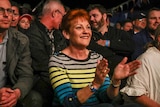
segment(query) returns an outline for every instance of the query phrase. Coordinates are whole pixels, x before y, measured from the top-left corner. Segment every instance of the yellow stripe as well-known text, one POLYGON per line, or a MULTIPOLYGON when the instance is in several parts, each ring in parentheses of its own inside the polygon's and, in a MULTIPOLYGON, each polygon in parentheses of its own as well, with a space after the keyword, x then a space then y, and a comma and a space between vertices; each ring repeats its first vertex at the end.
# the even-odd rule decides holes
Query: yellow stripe
POLYGON ((71 78, 76 78, 74 77, 79 78, 91 78, 95 77, 95 73, 91 74, 68 74, 68 77, 71 78))
POLYGON ((94 73, 95 72, 95 68, 91 69, 88 69, 84 70, 86 69, 80 70, 68 70, 67 72, 71 74, 78 73, 94 73))
POLYGON ((54 71, 61 71, 66 72, 66 69, 64 69, 57 67, 52 67, 49 69, 49 73, 52 73, 54 71))
POLYGON ((68 78, 66 75, 61 75, 56 77, 54 76, 50 75, 50 79, 53 77, 55 77, 55 78, 51 80, 51 82, 52 84, 61 79, 68 78))
POLYGON ((81 83, 92 82, 94 78, 89 78, 91 79, 70 79, 70 82, 73 83, 81 83))
POLYGON ((51 87, 55 88, 56 88, 56 87, 61 85, 62 84, 69 82, 71 82, 67 79, 65 79, 60 81, 59 81, 54 84, 55 85, 51 87))

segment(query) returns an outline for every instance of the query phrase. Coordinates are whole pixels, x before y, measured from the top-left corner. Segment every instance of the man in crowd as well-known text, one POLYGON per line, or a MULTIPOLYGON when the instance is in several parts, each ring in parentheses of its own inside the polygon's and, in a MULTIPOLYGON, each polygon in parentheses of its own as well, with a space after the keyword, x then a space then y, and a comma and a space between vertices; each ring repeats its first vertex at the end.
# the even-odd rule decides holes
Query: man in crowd
POLYGON ((147 24, 146 19, 146 14, 143 12, 135 12, 132 17, 133 26, 132 37, 133 40, 135 44, 135 49, 132 55, 131 56, 131 60, 132 60, 136 59, 139 55, 143 53, 144 49, 144 45, 146 44, 146 40, 148 40, 144 38, 146 38, 145 33, 145 29, 147 24))
POLYGON ((10 4, 9 0, 1 0, 0 5, 0 107, 15 107, 13 106, 20 107, 41 107, 41 96, 37 93, 35 91, 31 90, 33 83, 33 71, 31 67, 31 63, 32 61, 30 56, 29 41, 27 37, 23 34, 12 28, 10 28, 10 25, 12 21, 13 11, 11 8, 11 4, 10 4))
MULTIPOLYGON (((134 53, 132 55, 132 60, 134 60, 135 59, 145 51, 145 48, 146 44, 150 42, 155 39, 155 31, 157 27, 160 23, 160 9, 158 8, 151 8, 148 12, 147 16, 146 17, 147 25, 145 30, 143 30, 136 34, 132 37, 136 45, 134 53)), ((141 25, 142 30, 145 26, 146 25, 141 25)), ((142 17, 141 21, 145 21, 144 17, 143 19, 142 17)))
POLYGON ((11 25, 11 27, 18 29, 17 26, 18 28, 17 24, 18 25, 20 15, 19 10, 19 4, 17 2, 11 1, 11 5, 13 5, 11 7, 13 11, 13 15, 11 25))
POLYGON ((93 32, 92 39, 88 48, 97 52, 101 54, 107 59, 108 59, 109 63, 110 71, 110 76, 112 76, 113 72, 114 69, 117 64, 122 60, 124 56, 127 56, 129 58, 134 49, 133 42, 130 35, 126 32, 121 30, 115 29, 112 27, 108 25, 110 24, 106 22, 109 22, 105 20, 107 20, 107 15, 106 10, 102 5, 98 4, 93 4, 89 6, 87 10, 88 10, 90 17, 91 22, 91 26, 93 30, 93 32))
POLYGON ((59 0, 47 0, 44 5, 42 11, 42 15, 40 16, 40 20, 35 20, 32 24, 31 26, 26 33, 28 35, 30 42, 31 56, 33 60, 32 66, 34 71, 35 79, 34 83, 35 81, 34 89, 36 90, 42 95, 43 99, 43 107, 51 107, 52 105, 53 95, 53 89, 52 89, 49 77, 49 72, 48 67, 49 59, 52 54, 57 52, 65 48, 66 47, 66 43, 64 38, 62 34, 58 30, 61 23, 62 19, 65 14, 65 10, 63 5, 62 4, 59 0))

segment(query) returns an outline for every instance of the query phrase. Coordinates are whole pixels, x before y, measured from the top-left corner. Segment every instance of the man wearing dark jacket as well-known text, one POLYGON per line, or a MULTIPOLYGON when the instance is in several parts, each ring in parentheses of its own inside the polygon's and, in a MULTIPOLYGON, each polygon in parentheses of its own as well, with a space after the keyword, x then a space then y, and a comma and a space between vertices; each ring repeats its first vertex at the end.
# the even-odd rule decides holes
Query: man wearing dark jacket
POLYGON ((110 72, 110 76, 112 76, 114 68, 122 59, 122 58, 126 56, 127 56, 129 59, 131 54, 134 50, 133 42, 130 35, 126 32, 121 30, 119 30, 109 26, 109 23, 107 23, 107 15, 106 10, 102 5, 98 4, 91 4, 87 9, 89 13, 91 20, 91 24, 93 31, 92 39, 88 48, 97 52, 103 55, 109 62, 110 72))
POLYGON ((33 60, 32 66, 34 71, 35 80, 34 83, 35 83, 34 88, 36 90, 40 93, 43 99, 43 107, 51 107, 54 94, 53 96, 53 91, 49 77, 49 73, 48 66, 50 56, 66 47, 66 43, 64 38, 60 31, 58 30, 61 23, 62 18, 65 13, 65 10, 63 6, 59 0, 47 0, 44 5, 42 11, 42 15, 40 18, 40 20, 35 20, 31 26, 26 33, 26 35, 28 35, 30 42, 31 56, 33 60))
POLYGON ((31 89, 33 85, 33 71, 31 67, 32 60, 31 59, 29 45, 29 41, 27 37, 27 36, 12 28, 9 28, 12 20, 13 12, 11 8, 11 4, 10 4, 9 0, 1 0, 0 5, 0 107, 15 107, 13 106, 20 107, 34 107, 36 106, 41 107, 41 99, 40 95, 33 91, 31 91, 31 89), (20 104, 19 106, 17 105, 20 104))

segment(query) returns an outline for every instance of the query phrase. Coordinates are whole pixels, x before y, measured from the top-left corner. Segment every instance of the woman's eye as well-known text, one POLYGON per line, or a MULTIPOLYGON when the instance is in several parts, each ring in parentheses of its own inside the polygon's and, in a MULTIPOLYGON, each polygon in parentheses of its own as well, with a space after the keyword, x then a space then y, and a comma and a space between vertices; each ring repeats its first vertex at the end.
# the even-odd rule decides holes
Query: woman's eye
POLYGON ((21 21, 21 23, 26 23, 23 21, 21 21))
POLYGON ((89 29, 91 29, 91 26, 86 27, 89 29))
POLYGON ((76 29, 81 29, 83 27, 78 26, 80 27, 76 27, 76 29))

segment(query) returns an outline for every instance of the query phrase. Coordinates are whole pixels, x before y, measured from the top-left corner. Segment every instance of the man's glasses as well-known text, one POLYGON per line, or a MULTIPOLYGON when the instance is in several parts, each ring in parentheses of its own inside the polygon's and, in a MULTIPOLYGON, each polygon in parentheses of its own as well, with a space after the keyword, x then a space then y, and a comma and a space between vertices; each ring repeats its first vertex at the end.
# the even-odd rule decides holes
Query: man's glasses
POLYGON ((63 14, 60 10, 56 10, 56 12, 57 12, 63 16, 66 14, 64 12, 63 14))
POLYGON ((0 7, 0 15, 3 15, 6 11, 8 15, 12 15, 13 14, 13 10, 9 8, 7 9, 6 9, 2 7, 0 7))

